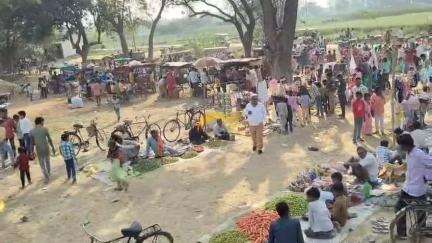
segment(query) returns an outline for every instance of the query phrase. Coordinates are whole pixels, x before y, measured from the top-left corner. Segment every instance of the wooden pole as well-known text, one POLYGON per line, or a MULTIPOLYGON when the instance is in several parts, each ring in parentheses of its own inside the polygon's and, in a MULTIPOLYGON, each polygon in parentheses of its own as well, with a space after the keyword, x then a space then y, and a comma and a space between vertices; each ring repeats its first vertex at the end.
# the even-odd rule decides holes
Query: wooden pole
POLYGON ((396 144, 396 138, 394 133, 395 127, 395 77, 394 73, 392 73, 391 78, 391 96, 390 94, 391 100, 391 120, 392 132, 391 130, 392 138, 392 146, 394 147, 396 144))

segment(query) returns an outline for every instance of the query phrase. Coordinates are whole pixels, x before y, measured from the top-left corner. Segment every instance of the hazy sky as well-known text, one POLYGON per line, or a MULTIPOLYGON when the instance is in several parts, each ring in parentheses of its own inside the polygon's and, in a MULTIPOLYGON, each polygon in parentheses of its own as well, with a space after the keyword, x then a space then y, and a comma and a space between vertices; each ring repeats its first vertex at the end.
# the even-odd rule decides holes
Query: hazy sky
MULTIPOLYGON (((180 18, 187 17, 187 13, 184 8, 178 7, 174 7, 166 10, 163 16, 164 19, 176 19, 180 18)), ((329 0, 299 0, 299 4, 303 4, 307 1, 308 2, 315 2, 319 5, 325 7, 328 5, 329 0)), ((214 0, 212 1, 217 2, 221 5, 223 4, 224 0, 214 0)), ((202 8, 205 9, 205 7, 202 8)))

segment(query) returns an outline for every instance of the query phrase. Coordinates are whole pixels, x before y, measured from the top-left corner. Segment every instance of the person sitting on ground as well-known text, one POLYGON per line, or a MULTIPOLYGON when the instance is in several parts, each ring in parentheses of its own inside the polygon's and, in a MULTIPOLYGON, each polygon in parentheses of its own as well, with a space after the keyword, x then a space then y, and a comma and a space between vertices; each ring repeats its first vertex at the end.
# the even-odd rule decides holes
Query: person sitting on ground
POLYGON ((279 202, 276 206, 276 210, 280 218, 275 221, 270 225, 269 232, 269 236, 268 243, 303 243, 304 241, 300 223, 298 219, 294 219, 290 218, 290 212, 289 207, 286 202, 279 202))
POLYGON ((342 184, 344 187, 344 195, 347 196, 348 194, 347 188, 344 186, 343 182, 343 177, 342 173, 338 172, 335 172, 331 174, 332 186, 335 184, 339 183, 343 183, 342 184))
POLYGON ((323 201, 319 200, 320 196, 320 192, 318 188, 314 187, 310 187, 306 192, 307 199, 309 203, 308 206, 308 214, 309 228, 304 231, 306 236, 310 238, 321 239, 330 239, 334 237, 333 230, 334 229, 330 213, 326 206, 326 205, 323 201))
POLYGON ((386 164, 391 162, 394 156, 394 152, 388 148, 389 144, 390 143, 386 140, 382 140, 380 143, 380 146, 377 147, 376 152, 377 159, 379 166, 380 167, 381 167, 386 164))
POLYGON ((209 137, 202 127, 199 122, 196 122, 194 126, 189 132, 189 138, 190 142, 194 145, 200 145, 206 142, 209 138, 209 137))
POLYGON ((352 174, 356 177, 357 181, 361 183, 368 182, 373 186, 378 186, 378 174, 379 172, 378 163, 375 157, 372 153, 367 152, 367 150, 363 147, 359 146, 357 149, 357 153, 359 158, 352 157, 345 166, 347 167, 351 166, 352 174))
POLYGON ((147 139, 147 143, 145 156, 150 158, 151 152, 153 152, 156 158, 164 157, 167 154, 173 156, 178 155, 178 151, 170 147, 165 145, 163 140, 159 134, 160 133, 156 130, 151 130, 150 133, 151 136, 147 139))
POLYGON ((334 224, 341 227, 345 226, 346 223, 348 219, 348 202, 347 198, 344 193, 344 185, 340 182, 336 182, 336 183, 332 185, 331 190, 334 195, 335 199, 332 209, 332 220, 336 223, 334 224))
POLYGON ((213 131, 215 138, 223 140, 230 140, 230 135, 227 129, 223 123, 222 119, 217 119, 216 123, 213 128, 213 131))

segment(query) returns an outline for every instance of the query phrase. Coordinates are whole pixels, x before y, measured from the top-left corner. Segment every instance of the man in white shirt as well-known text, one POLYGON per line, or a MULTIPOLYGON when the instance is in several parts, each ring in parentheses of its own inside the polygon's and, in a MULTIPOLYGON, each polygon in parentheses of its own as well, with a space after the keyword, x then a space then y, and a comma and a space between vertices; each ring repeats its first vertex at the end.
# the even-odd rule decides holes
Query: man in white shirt
MULTIPOLYGON (((399 200, 395 207, 395 211, 397 212, 407 206, 406 200, 425 200, 428 187, 426 181, 432 179, 432 156, 425 153, 414 145, 414 141, 410 134, 402 134, 398 139, 398 143, 403 151, 407 152, 407 170, 405 182, 400 194, 399 200)), ((400 237, 406 237, 406 220, 405 216, 396 221, 397 228, 397 232, 400 237)), ((422 218, 420 215, 419 220, 422 218)))
POLYGON ((379 167, 377 160, 373 154, 368 152, 364 147, 359 146, 357 149, 357 153, 359 158, 352 157, 345 166, 347 168, 351 167, 352 173, 356 178, 360 182, 369 182, 372 186, 376 186, 378 183, 378 179, 379 167))
POLYGON ((413 129, 414 130, 409 133, 414 141, 414 145, 418 148, 426 152, 427 153, 429 152, 429 148, 431 144, 432 140, 431 138, 430 131, 423 130, 421 129, 421 125, 420 123, 416 121, 413 125, 412 127, 413 129))
POLYGON ((329 239, 334 237, 333 230, 334 229, 330 213, 324 201, 319 200, 320 196, 320 192, 318 188, 314 187, 310 187, 306 192, 307 199, 309 203, 308 204, 308 216, 309 228, 304 231, 306 236, 309 238, 324 239, 329 239))
POLYGON ((32 122, 26 117, 26 112, 24 111, 19 111, 18 114, 20 118, 19 122, 19 126, 23 137, 25 149, 26 149, 28 155, 30 155, 32 152, 32 143, 30 133, 33 128, 32 122))
POLYGON ((245 109, 244 114, 248 123, 253 143, 253 151, 258 151, 258 155, 262 153, 263 145, 263 134, 264 122, 266 118, 266 109, 263 104, 258 102, 258 96, 254 94, 251 98, 251 102, 247 104, 245 109))

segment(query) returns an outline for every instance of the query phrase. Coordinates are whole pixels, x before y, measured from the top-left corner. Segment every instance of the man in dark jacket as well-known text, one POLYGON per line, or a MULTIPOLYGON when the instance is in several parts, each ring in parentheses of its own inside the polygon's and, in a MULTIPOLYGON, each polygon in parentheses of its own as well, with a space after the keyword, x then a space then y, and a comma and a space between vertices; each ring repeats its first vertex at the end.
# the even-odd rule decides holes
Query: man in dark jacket
POLYGON ((303 235, 300 224, 299 220, 295 219, 291 219, 289 215, 289 207, 285 202, 281 202, 276 205, 276 210, 279 214, 280 218, 272 223, 269 230, 269 236, 268 243, 304 243, 303 235))
POLYGON ((341 119, 345 119, 345 108, 347 104, 346 91, 346 87, 347 85, 345 80, 342 74, 338 74, 337 78, 338 80, 337 93, 341 110, 341 114, 340 117, 341 119))

